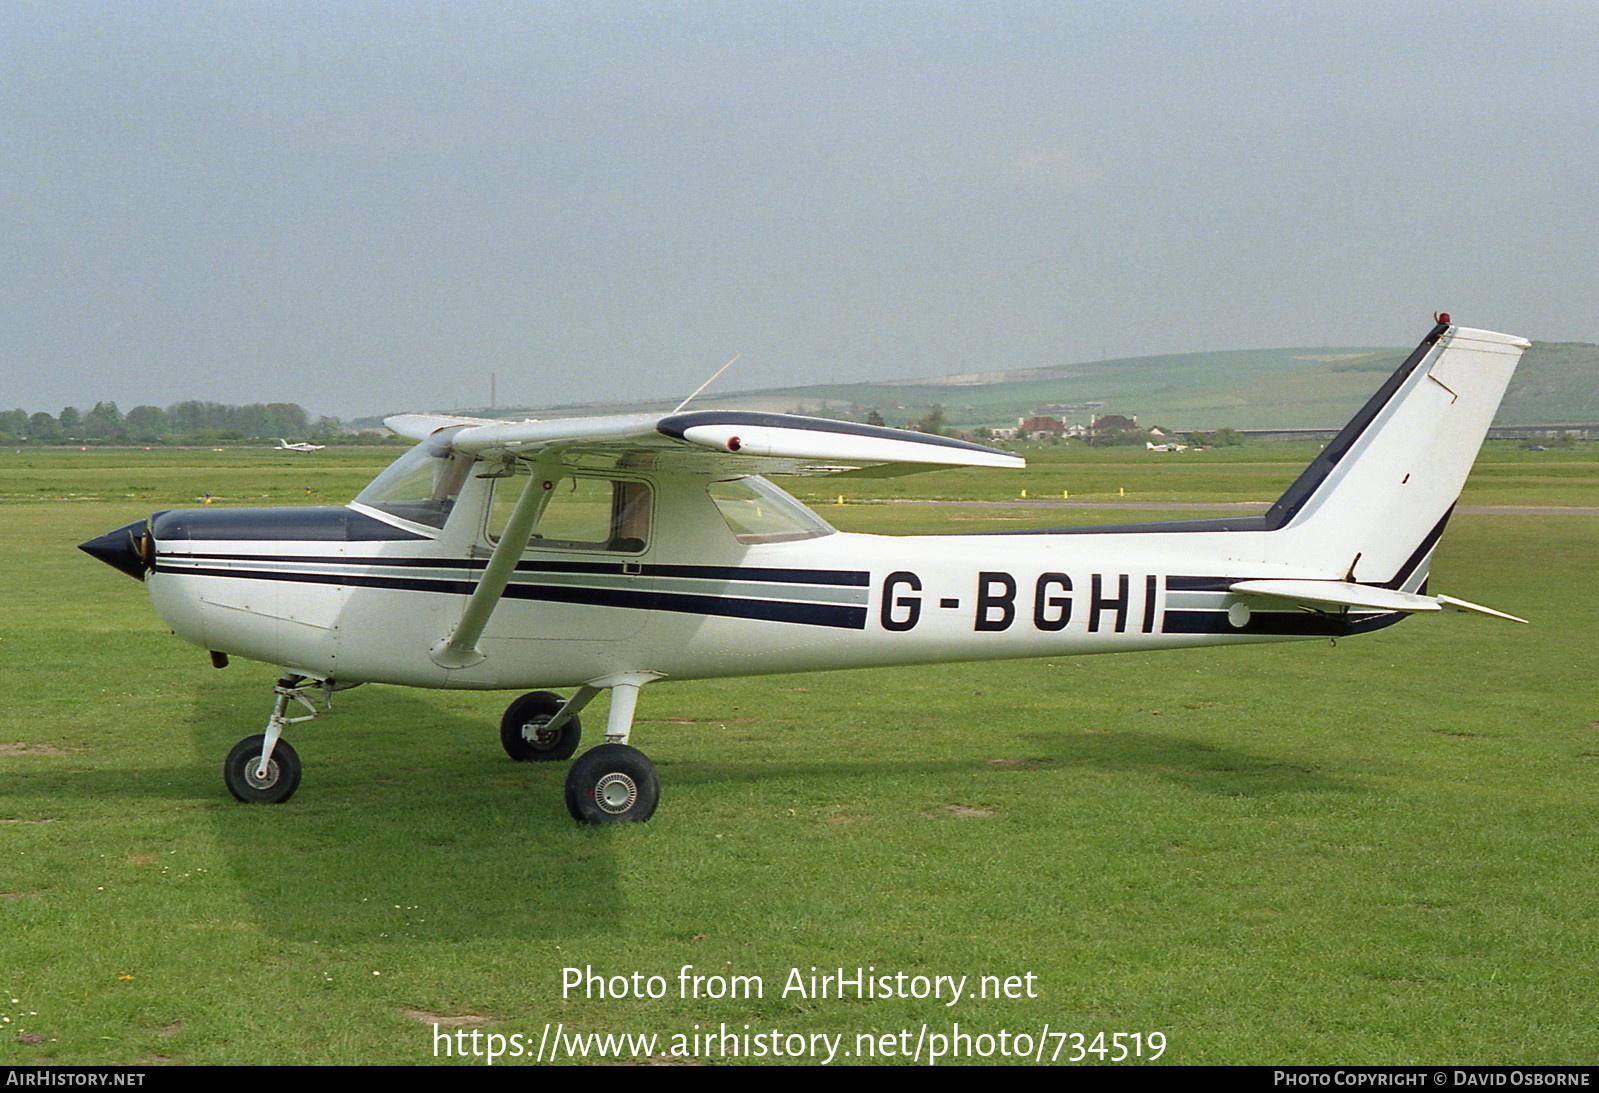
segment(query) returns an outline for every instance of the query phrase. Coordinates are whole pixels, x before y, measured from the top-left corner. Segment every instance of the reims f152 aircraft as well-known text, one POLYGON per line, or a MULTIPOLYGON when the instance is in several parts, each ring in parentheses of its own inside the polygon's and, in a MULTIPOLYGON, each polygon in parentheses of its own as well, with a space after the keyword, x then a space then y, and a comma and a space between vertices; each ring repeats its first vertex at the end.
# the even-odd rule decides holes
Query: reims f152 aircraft
POLYGON ((301 763, 281 732, 317 714, 311 697, 365 682, 462 689, 574 688, 568 698, 537 689, 511 702, 500 724, 501 743, 514 760, 567 760, 578 748, 580 711, 602 690, 611 692, 603 741, 572 762, 564 787, 569 812, 585 824, 648 820, 657 806, 659 783, 651 763, 629 743, 639 689, 658 680, 1264 642, 1366 633, 1416 613, 1455 609, 1513 617, 1426 590, 1429 561, 1526 341, 1454 325, 1445 317, 1264 515, 1038 531, 899 537, 839 533, 758 474, 889 474, 951 466, 1022 467, 1017 455, 948 438, 793 416, 719 410, 511 423, 413 415, 388 419, 392 430, 419 440, 345 507, 166 510, 82 544, 83 550, 144 582, 158 613, 178 636, 207 650, 218 667, 234 655, 283 666, 266 732, 241 740, 224 763, 225 784, 241 802, 284 802, 298 787, 301 763))

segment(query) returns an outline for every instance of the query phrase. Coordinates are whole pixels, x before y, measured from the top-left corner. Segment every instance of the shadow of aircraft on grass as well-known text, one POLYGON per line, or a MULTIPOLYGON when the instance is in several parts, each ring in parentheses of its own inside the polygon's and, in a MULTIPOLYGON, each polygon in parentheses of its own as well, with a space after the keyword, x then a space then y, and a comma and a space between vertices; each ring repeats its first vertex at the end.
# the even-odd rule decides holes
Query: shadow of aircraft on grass
MULTIPOLYGON (((491 726, 392 688, 364 688, 335 698, 335 707, 360 705, 360 715, 320 719, 299 735, 303 749, 318 756, 311 774, 319 790, 283 808, 236 803, 206 778, 207 792, 215 798, 214 828, 240 891, 266 926, 278 936, 334 943, 560 937, 612 930, 621 907, 612 843, 629 832, 575 827, 562 806, 559 789, 565 764, 516 764, 502 755, 491 726)), ((213 756, 239 733, 239 688, 219 682, 197 690, 193 720, 195 755, 213 756)))

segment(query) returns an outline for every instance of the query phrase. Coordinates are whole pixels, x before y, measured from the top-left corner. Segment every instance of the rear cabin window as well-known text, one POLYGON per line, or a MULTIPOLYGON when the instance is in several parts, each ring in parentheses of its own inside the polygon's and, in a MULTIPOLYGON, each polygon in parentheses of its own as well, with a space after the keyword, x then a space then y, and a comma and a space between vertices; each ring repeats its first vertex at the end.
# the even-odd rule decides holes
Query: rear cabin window
POLYGON ((710 482, 709 492, 726 524, 740 543, 751 544, 786 542, 807 539, 831 534, 835 530, 802 504, 763 478, 756 476, 710 482))
MULTIPOLYGON (((648 544, 651 494, 648 485, 640 481, 611 479, 574 474, 557 480, 534 528, 528 548, 605 551, 629 553, 644 552, 648 544)), ((519 476, 496 480, 488 528, 490 539, 497 542, 528 479, 519 476)))

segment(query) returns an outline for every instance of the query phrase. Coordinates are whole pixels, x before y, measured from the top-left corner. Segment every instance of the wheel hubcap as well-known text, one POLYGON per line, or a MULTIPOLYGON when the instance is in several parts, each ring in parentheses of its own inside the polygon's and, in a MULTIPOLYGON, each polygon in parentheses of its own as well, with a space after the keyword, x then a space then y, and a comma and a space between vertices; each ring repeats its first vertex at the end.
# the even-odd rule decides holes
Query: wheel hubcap
POLYGON ((521 734, 525 742, 536 747, 547 748, 553 745, 556 741, 558 734, 544 727, 548 724, 549 718, 543 718, 524 723, 521 734))
POLYGON ((263 790, 272 788, 279 779, 279 766, 275 759, 269 760, 265 776, 258 775, 259 763, 259 755, 249 759, 244 772, 245 781, 252 789, 263 790))
POLYGON ((601 778, 595 787, 595 801, 600 808, 610 814, 618 814, 626 811, 637 801, 638 791, 636 783, 627 775, 620 773, 611 773, 601 778))

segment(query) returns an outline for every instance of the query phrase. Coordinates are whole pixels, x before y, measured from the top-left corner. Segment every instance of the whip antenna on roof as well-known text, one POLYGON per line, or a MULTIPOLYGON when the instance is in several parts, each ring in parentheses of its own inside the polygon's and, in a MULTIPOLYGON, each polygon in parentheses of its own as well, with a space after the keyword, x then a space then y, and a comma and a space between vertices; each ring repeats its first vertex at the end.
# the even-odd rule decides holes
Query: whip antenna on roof
POLYGON ((742 355, 736 354, 676 407, 673 412, 674 414, 680 412, 696 397, 707 388, 742 355))

